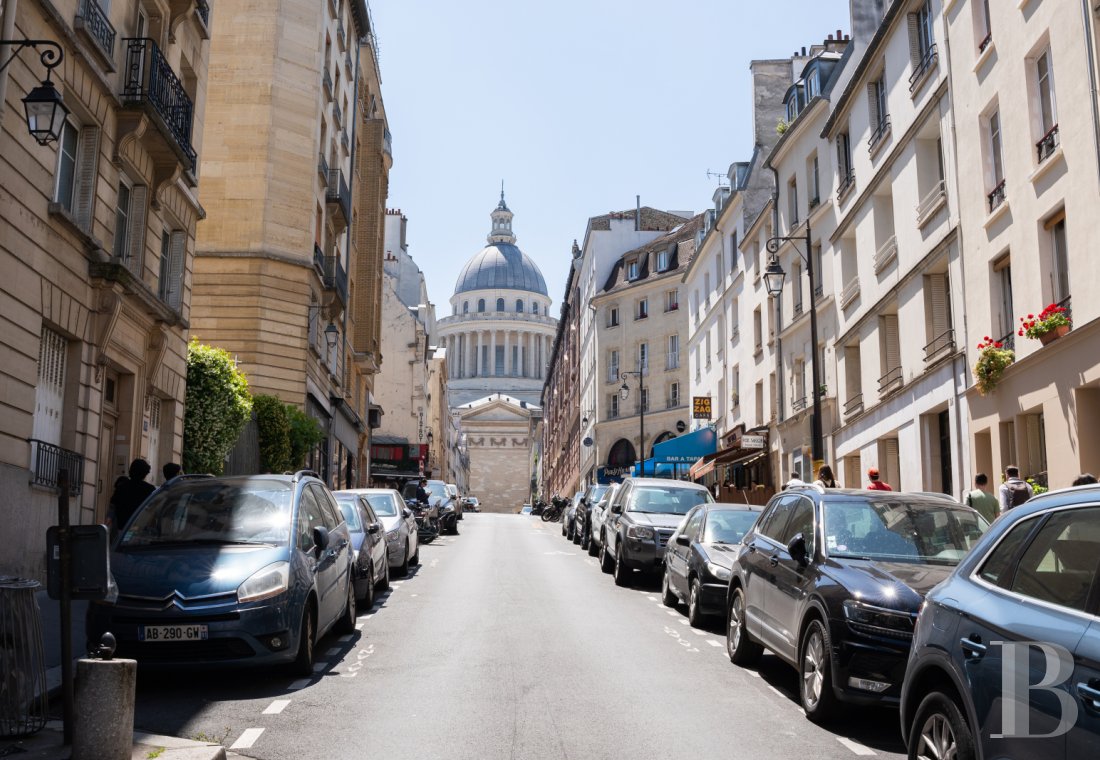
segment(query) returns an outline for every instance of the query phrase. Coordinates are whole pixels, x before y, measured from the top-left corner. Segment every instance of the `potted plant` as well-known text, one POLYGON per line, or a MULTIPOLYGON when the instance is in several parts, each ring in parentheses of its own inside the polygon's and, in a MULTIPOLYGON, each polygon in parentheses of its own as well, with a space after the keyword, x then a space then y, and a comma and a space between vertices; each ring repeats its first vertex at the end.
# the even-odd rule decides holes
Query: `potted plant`
POLYGON ((1001 342, 992 340, 989 336, 985 336, 984 340, 977 345, 979 353, 977 362, 973 371, 978 390, 981 395, 986 395, 994 389, 1005 371, 1015 360, 1015 355, 1013 350, 1005 348, 1001 342))
POLYGON ((1040 340, 1042 344, 1046 345, 1068 333, 1071 328, 1071 319, 1066 308, 1050 303, 1039 315, 1029 314, 1026 318, 1020 317, 1021 326, 1018 330, 1018 335, 1040 340))

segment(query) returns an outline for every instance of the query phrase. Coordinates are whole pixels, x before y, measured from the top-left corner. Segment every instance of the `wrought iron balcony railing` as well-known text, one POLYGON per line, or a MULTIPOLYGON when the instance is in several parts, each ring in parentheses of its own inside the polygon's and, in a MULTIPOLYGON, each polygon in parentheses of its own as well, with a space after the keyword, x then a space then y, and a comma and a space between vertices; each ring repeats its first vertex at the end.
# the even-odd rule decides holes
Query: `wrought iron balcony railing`
POLYGON ((897 366, 886 372, 879 380, 878 384, 880 396, 885 396, 902 387, 903 383, 903 371, 901 366, 897 366))
POLYGON ((985 51, 993 40, 992 33, 990 30, 978 45, 979 53, 984 53, 985 51))
POLYGON ((1060 143, 1059 132, 1059 125, 1055 124, 1036 144, 1038 156, 1038 162, 1041 163, 1051 156, 1060 143))
POLYGON ((838 184, 837 193, 838 200, 842 199, 854 186, 855 178, 854 168, 849 168, 842 174, 838 184))
POLYGON ((897 235, 893 235, 883 243, 876 252, 873 258, 874 272, 877 274, 881 272, 891 263, 897 258, 898 248, 897 235))
POLYGON ((909 89, 911 93, 921 82, 925 74, 938 59, 938 50, 936 44, 931 44, 925 52, 920 61, 909 78, 909 89))
POLYGON ((940 180, 921 200, 917 207, 917 220, 918 226, 923 226, 931 217, 943 204, 946 200, 946 184, 945 180, 940 180))
POLYGON ((857 414, 862 411, 864 407, 863 394, 858 392, 846 401, 844 407, 844 415, 847 417, 857 414))
POLYGON ((1006 181, 1002 179, 1000 182, 987 196, 989 212, 991 213, 1003 203, 1006 199, 1006 181))
POLYGON ((954 330, 949 328, 947 331, 936 337, 924 347, 924 358, 925 362, 932 362, 949 352, 955 347, 954 330))
POLYGON ((113 59, 116 31, 109 21, 107 14, 97 0, 81 0, 79 14, 75 20, 74 27, 86 33, 96 44, 108 59, 113 59))
POLYGON ((80 454, 37 439, 30 439, 31 449, 31 471, 33 484, 55 489, 59 488, 59 473, 61 469, 67 470, 69 482, 69 493, 73 496, 79 495, 83 480, 84 457, 80 454))
POLYGON ((1004 348, 1011 350, 1015 350, 1015 341, 1016 333, 1011 331, 995 341, 1001 343, 1004 348))
POLYGON ((179 78, 173 70, 154 41, 148 38, 126 38, 126 59, 121 97, 125 104, 142 106, 169 140, 188 170, 194 171, 196 167, 196 153, 191 143, 191 135, 193 119, 193 103, 179 78))
POLYGON ((875 130, 871 135, 868 141, 868 150, 873 153, 875 149, 890 131, 891 125, 891 120, 889 114, 882 114, 875 130))
POLYGON ((792 411, 795 413, 800 412, 806 409, 808 405, 808 399, 806 395, 792 401, 792 411))
POLYGON ((351 195, 350 190, 341 170, 337 169, 330 169, 326 195, 326 202, 331 205, 343 215, 343 221, 345 225, 351 222, 351 195))
POLYGON ((202 21, 205 26, 209 27, 210 23, 210 5, 208 0, 196 0, 196 13, 202 21))
POLYGON ((324 183, 327 186, 330 170, 326 159, 323 153, 319 153, 318 158, 318 172, 321 176, 324 183))

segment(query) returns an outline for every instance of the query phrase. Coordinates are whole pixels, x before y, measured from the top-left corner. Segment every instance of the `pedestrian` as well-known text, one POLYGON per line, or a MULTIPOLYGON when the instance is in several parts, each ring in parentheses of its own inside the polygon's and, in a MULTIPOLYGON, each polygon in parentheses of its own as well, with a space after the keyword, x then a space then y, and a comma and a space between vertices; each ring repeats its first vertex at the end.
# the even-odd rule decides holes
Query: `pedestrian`
POLYGON ((182 468, 180 464, 173 462, 168 462, 162 466, 162 473, 165 483, 182 474, 182 468))
POLYGON ((799 487, 807 484, 798 477, 794 475, 783 487, 783 491, 795 487, 799 487))
POLYGON ((122 529, 145 500, 157 489, 145 480, 151 470, 149 463, 143 458, 137 458, 130 464, 128 477, 116 480, 115 489, 110 500, 108 522, 113 534, 122 529))
POLYGON ((422 477, 419 481, 416 491, 416 500, 422 504, 427 505, 429 501, 430 495, 426 488, 427 484, 427 479, 422 477))
POLYGON ((994 522, 1000 511, 999 503, 997 497, 993 496, 988 489, 988 476, 984 473, 978 473, 974 478, 975 489, 967 493, 964 498, 964 504, 978 511, 987 521, 994 522))
POLYGON ((1077 486, 1095 484, 1099 482, 1097 477, 1089 473, 1082 473, 1073 481, 1072 485, 1077 486))
POLYGON ((870 483, 865 487, 869 490, 888 491, 894 490, 890 485, 880 480, 880 474, 878 468, 873 466, 868 468, 867 474, 870 483))
POLYGON ((1002 513, 1027 502, 1034 494, 1032 486, 1020 478, 1019 469, 1016 465, 1010 465, 1005 468, 1005 479, 999 490, 999 497, 1002 513))
POLYGON ((825 488, 837 488, 838 486, 835 480, 835 477, 829 465, 824 464, 819 468, 818 477, 814 482, 815 485, 819 485, 825 488))

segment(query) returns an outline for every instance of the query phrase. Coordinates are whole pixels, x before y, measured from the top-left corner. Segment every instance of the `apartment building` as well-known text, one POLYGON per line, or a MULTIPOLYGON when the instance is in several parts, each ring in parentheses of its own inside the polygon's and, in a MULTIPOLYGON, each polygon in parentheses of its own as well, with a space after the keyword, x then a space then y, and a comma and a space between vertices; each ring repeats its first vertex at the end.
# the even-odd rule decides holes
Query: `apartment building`
POLYGON ((5 39, 53 40, 62 55, 55 68, 46 71, 46 48, 3 47, 4 60, 15 57, 0 73, 0 268, 0 332, 5 358, 0 371, 5 401, 0 422, 0 484, 8 499, 5 540, 0 548, 0 573, 45 579, 45 554, 27 548, 42 546, 47 527, 56 521, 59 470, 69 472, 72 522, 103 523, 114 481, 138 455, 150 460, 152 482, 160 483, 160 464, 181 459, 188 326, 191 322, 191 277, 197 227, 205 212, 197 199, 212 15, 207 1, 160 3, 144 0, 55 0, 0 3, 0 28, 5 39), (46 78, 61 92, 67 113, 53 141, 40 144, 30 135, 21 100, 46 78))
POLYGON ((581 488, 579 464, 582 447, 591 448, 591 440, 587 447, 579 437, 582 426, 578 392, 579 384, 578 318, 583 309, 578 293, 577 263, 580 256, 580 248, 574 240, 571 263, 555 336, 550 352, 546 381, 541 399, 544 423, 541 427, 544 438, 542 449, 547 454, 542 471, 542 489, 545 493, 571 495, 581 488))
POLYGON ((379 366, 383 219, 392 151, 381 94, 374 30, 365 0, 328 0, 319 4, 295 0, 263 13, 246 0, 221 0, 214 18, 215 40, 210 59, 218 74, 210 89, 203 174, 209 178, 201 196, 209 214, 199 241, 194 280, 194 332, 205 341, 225 348, 237 357, 255 392, 273 394, 304 409, 322 428, 326 436, 311 454, 309 464, 333 487, 356 486, 368 481, 369 432, 381 411, 373 401, 373 376, 379 366))
POLYGON ((986 335, 1015 351, 1015 361, 985 397, 968 382, 969 433, 963 439, 973 453, 973 469, 995 476, 1011 463, 1020 466, 1021 473, 1053 488, 1069 485, 1078 473, 1100 471, 1100 439, 1093 423, 1100 417, 1100 284, 1091 245, 1100 238, 1100 219, 1095 212, 1100 154, 1096 93, 1097 13, 1093 3, 1027 1, 1018 3, 945 2, 958 150, 958 207, 966 253, 964 266, 968 367, 978 363, 977 343, 986 335), (1018 334, 1020 319, 1039 314, 1050 303, 1066 307, 1073 323, 1069 333, 1048 344, 1018 334))
POLYGON ((630 473, 635 463, 652 455, 653 446, 686 431, 691 417, 688 395, 688 372, 681 340, 687 333, 687 311, 681 307, 682 278, 694 254, 701 235, 703 215, 697 215, 649 242, 625 253, 616 261, 602 288, 591 302, 596 328, 596 361, 593 393, 599 396, 594 416, 594 443, 599 456, 598 480, 604 481, 630 473), (624 384, 628 390, 624 399, 622 392, 624 384))

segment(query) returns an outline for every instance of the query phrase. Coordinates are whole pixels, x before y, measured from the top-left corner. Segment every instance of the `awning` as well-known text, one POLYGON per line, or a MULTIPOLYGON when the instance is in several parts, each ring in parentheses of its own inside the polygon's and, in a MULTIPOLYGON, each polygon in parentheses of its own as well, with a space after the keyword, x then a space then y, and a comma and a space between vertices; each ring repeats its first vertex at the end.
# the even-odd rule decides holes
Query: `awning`
POLYGON ((692 465, 689 471, 689 477, 692 481, 698 479, 714 471, 716 465, 715 461, 719 455, 719 451, 699 459, 692 465))
POLYGON ((641 467, 636 463, 633 468, 633 475, 636 477, 675 477, 675 465, 664 463, 657 461, 653 458, 649 458, 643 463, 641 467))
POLYGON ((713 429, 706 427, 697 431, 668 440, 653 446, 653 461, 658 464, 680 464, 693 465, 702 457, 715 453, 717 448, 717 435, 713 429))

